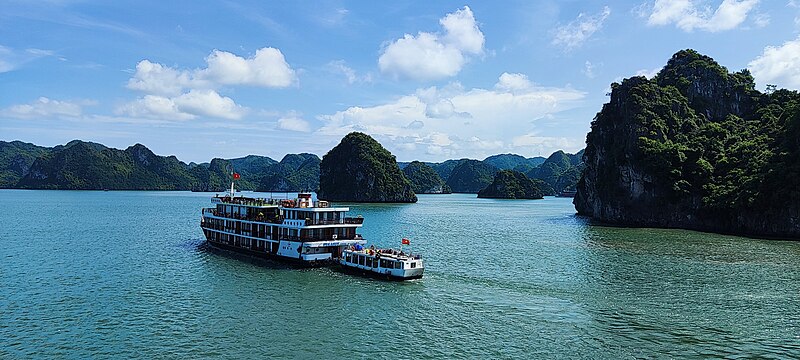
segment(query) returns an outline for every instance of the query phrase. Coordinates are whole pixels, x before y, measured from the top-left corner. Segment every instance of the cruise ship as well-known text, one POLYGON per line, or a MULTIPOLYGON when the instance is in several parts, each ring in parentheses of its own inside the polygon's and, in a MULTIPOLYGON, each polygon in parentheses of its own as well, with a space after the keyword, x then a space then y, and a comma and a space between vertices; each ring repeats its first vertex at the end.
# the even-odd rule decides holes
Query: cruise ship
POLYGON ((312 201, 311 193, 299 193, 295 199, 255 198, 236 196, 232 186, 230 193, 212 198, 213 207, 202 209, 201 226, 208 243, 216 247, 262 257, 283 259, 312 266, 334 263, 341 257, 344 250, 356 246, 363 246, 366 242, 357 231, 363 224, 363 217, 347 217, 348 207, 331 207, 327 201, 312 201))

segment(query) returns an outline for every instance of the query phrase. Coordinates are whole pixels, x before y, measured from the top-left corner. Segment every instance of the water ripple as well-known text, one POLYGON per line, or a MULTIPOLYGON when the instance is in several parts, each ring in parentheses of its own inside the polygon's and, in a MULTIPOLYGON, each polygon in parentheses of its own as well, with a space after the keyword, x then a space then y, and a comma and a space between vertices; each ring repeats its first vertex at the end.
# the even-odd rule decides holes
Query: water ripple
POLYGON ((298 269, 282 263, 243 256, 206 247, 198 223, 198 210, 208 204, 208 194, 177 192, 61 192, 0 190, 0 207, 15 210, 5 214, 0 237, 0 358, 475 358, 578 358, 727 357, 800 358, 800 243, 778 242, 675 230, 609 228, 593 225, 575 215, 569 199, 548 198, 540 201, 499 201, 475 199, 473 195, 422 195, 415 205, 349 204, 354 214, 365 215, 364 234, 369 240, 382 246, 398 246, 400 237, 411 237, 413 249, 426 256, 426 278, 406 283, 384 282, 346 275, 330 269, 298 269))

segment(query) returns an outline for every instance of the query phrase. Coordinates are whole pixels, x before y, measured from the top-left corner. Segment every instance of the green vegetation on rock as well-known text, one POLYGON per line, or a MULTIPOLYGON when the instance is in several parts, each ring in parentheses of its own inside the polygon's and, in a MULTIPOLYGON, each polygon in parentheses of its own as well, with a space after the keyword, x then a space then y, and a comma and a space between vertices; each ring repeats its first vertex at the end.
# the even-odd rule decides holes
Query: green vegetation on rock
POLYGON ((450 176, 454 168, 464 162, 470 160, 465 158, 463 159, 455 159, 447 160, 441 163, 427 164, 432 167, 442 179, 446 181, 450 176))
POLYGON ((20 142, 0 142, 0 179, 4 188, 111 190, 183 190, 224 192, 229 188, 231 167, 242 176, 236 183, 236 188, 240 190, 292 191, 317 190, 319 182, 319 158, 312 154, 289 154, 279 163, 268 157, 252 155, 233 159, 213 159, 210 163, 194 164, 185 164, 173 156, 158 156, 143 145, 137 144, 123 150, 110 148, 94 143, 75 140, 65 145, 48 148, 20 142))
POLYGON ((768 94, 756 91, 752 76, 747 70, 731 73, 712 59, 690 49, 675 54, 654 78, 634 77, 612 85, 611 99, 596 116, 587 139, 586 166, 579 184, 575 204, 578 212, 608 222, 629 225, 672 227, 763 236, 800 237, 800 131, 800 94, 794 91, 780 90, 768 94))
POLYGON ((493 181, 495 173, 499 170, 492 165, 476 160, 464 160, 454 167, 447 180, 447 184, 453 192, 460 193, 477 193, 488 185, 493 181))
POLYGON ((514 154, 500 154, 487 157, 483 161, 502 170, 509 170, 521 168, 534 168, 545 162, 545 158, 541 157, 526 158, 520 155, 514 154))
POLYGON ((540 179, 549 185, 551 192, 545 192, 545 195, 555 195, 565 190, 571 191, 575 189, 584 166, 582 161, 583 151, 576 154, 567 154, 560 150, 550 155, 541 165, 526 172, 529 177, 535 179, 540 179))
POLYGON ((511 170, 501 170, 495 176, 492 183, 483 189, 478 194, 479 198, 523 199, 542 199, 545 194, 542 189, 543 186, 550 187, 541 180, 528 178, 525 174, 511 170))
POLYGON ((318 198, 333 201, 374 202, 416 202, 417 198, 412 189, 411 184, 397 165, 396 158, 378 142, 368 135, 358 132, 352 132, 343 138, 339 144, 324 155, 320 164, 320 182, 318 198))
POLYGON ((271 174, 265 177, 258 188, 258 191, 315 191, 319 188, 320 166, 321 159, 315 154, 301 153, 303 154, 289 154, 285 156, 277 166, 272 167, 269 171, 271 174))
POLYGON ((403 172, 407 179, 411 182, 413 191, 418 194, 447 194, 452 192, 450 188, 435 171, 433 168, 419 161, 413 161, 403 168, 403 172))
MULTIPOLYGON (((191 190, 196 191, 225 192, 230 187, 231 168, 242 176, 236 183, 237 190, 275 191, 286 192, 319 190, 321 158, 313 154, 288 154, 279 162, 268 157, 253 155, 231 159, 214 158, 210 162, 185 164, 173 156, 158 156, 143 145, 137 144, 125 150, 109 148, 101 144, 75 140, 66 144, 48 148, 20 142, 0 142, 0 187, 10 188, 63 189, 191 190)), ((501 154, 489 157, 484 161, 466 159, 448 160, 441 163, 397 163, 403 170, 404 177, 409 180, 413 190, 419 193, 450 193, 449 180, 461 192, 476 193, 490 183, 498 169, 491 162, 507 168, 513 166, 517 170, 523 169, 530 175, 543 177, 552 186, 543 188, 547 196, 556 193, 551 187, 568 188, 576 182, 578 171, 565 165, 553 166, 555 155, 546 160, 540 157, 530 158, 512 154, 501 154), (544 165, 548 170, 540 171, 544 165)), ((566 154, 574 166, 581 156, 566 154)))
POLYGON ((79 141, 72 141, 66 145, 53 148, 53 150, 38 157, 31 166, 29 172, 18 182, 17 187, 43 189, 82 189, 168 190, 189 189, 195 179, 189 172, 187 166, 173 157, 159 157, 142 145, 137 144, 124 150, 107 148, 102 145, 79 141))
POLYGON ((31 166, 38 157, 48 153, 52 149, 18 141, 14 141, 10 142, 0 141, 0 188, 13 188, 29 171, 31 166))

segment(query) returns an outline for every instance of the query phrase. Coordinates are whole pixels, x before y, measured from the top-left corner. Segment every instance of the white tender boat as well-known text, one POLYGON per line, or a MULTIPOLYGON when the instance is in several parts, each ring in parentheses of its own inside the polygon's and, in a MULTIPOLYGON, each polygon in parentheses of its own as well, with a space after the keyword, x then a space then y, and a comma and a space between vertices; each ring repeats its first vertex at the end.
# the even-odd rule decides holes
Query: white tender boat
POLYGON ((418 279, 423 276, 424 268, 423 261, 420 255, 407 253, 400 250, 390 249, 375 249, 374 247, 364 248, 359 245, 355 245, 343 251, 339 259, 339 263, 345 271, 354 272, 364 275, 390 280, 403 280, 418 279))

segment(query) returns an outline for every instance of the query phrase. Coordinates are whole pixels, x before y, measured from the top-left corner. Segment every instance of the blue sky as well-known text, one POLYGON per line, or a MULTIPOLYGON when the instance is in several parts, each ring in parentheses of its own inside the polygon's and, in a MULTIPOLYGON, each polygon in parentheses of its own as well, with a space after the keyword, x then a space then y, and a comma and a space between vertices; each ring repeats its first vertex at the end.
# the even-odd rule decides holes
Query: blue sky
POLYGON ((21 140, 51 147, 77 138, 121 148, 140 142, 159 154, 195 162, 257 154, 279 159, 286 153, 310 152, 323 155, 347 133, 356 130, 371 134, 401 160, 441 161, 452 158, 482 158, 499 152, 543 157, 558 149, 574 152, 582 148, 591 120, 605 101, 610 83, 634 75, 652 76, 679 49, 693 48, 712 57, 731 70, 751 69, 761 90, 768 83, 791 89, 800 89, 800 1, 730 0, 616 1, 418 1, 244 2, 222 1, 1 1, 0 6, 0 140, 21 140))

